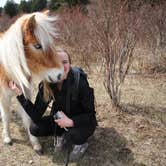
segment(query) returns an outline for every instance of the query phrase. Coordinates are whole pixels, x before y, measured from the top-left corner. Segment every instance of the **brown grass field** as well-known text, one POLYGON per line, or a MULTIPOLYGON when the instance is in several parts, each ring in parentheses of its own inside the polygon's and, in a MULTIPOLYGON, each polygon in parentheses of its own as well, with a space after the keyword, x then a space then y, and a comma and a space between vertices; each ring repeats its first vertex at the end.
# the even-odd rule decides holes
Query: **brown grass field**
MULTIPOLYGON (((121 5, 121 1, 101 0, 91 0, 92 2, 87 9, 76 7, 71 10, 65 8, 54 13, 60 15, 59 29, 61 30, 61 38, 60 44, 67 48, 67 49, 77 65, 87 66, 92 70, 89 74, 89 81, 95 92, 96 102, 95 100, 98 126, 93 137, 89 139, 89 148, 82 159, 76 163, 70 163, 69 166, 166 166, 166 67, 166 34, 166 2, 160 3, 154 0, 138 1, 135 0, 136 3, 134 7, 134 0, 130 0, 132 4, 128 14, 126 6, 121 5), (112 107, 110 99, 103 85, 103 75, 101 72, 104 68, 108 59, 113 55, 119 60, 121 49, 126 47, 122 41, 127 41, 125 36, 127 31, 137 34, 133 57, 129 72, 134 73, 147 73, 147 75, 139 74, 131 74, 127 75, 121 90, 121 105, 123 109, 120 111, 112 107), (148 2, 153 2, 158 4, 157 6, 148 4, 148 2), (114 5, 118 5, 119 1, 119 5, 116 10, 114 5), (99 68, 95 68, 96 64, 99 64, 99 68), (88 10, 88 18, 86 15, 88 10), (143 5, 142 8, 139 4, 143 5), (144 6, 143 2, 146 2, 144 6)), ((44 156, 39 156, 33 151, 20 118, 17 114, 17 110, 19 105, 15 98, 13 98, 13 105, 11 108, 11 134, 13 141, 13 146, 4 145, 0 135, 0 166, 60 166, 64 165, 65 159, 65 154, 55 154, 53 144, 53 137, 47 137, 39 138, 44 149, 44 156)), ((0 30, 5 30, 17 17, 11 19, 7 16, 0 16, 0 30)), ((0 118, 0 131, 2 134, 2 122, 0 118)), ((36 88, 34 88, 33 100, 36 92, 36 88)))
MULTIPOLYGON (((101 74, 91 74, 89 77, 90 85, 95 88, 96 104, 96 108, 98 123, 99 124, 93 138, 89 139, 90 146, 83 159, 82 159, 76 163, 70 163, 69 166, 144 166, 165 166, 166 160, 166 132, 165 128, 166 124, 166 79, 165 75, 154 76, 148 77, 140 75, 128 75, 122 88, 122 96, 121 100, 124 110, 120 112, 112 109, 109 98, 103 86, 101 74)), ((39 156, 33 151, 28 139, 27 135, 23 127, 22 123, 15 110, 16 110, 18 105, 17 101, 13 99, 14 106, 11 108, 12 116, 11 131, 12 129, 13 146, 8 146, 4 145, 0 136, 0 166, 27 166, 31 165, 36 166, 57 166, 64 165, 65 158, 63 154, 55 154, 53 146, 53 138, 49 137, 39 138, 44 148, 45 156, 39 156)), ((2 131, 2 123, 0 120, 0 131, 2 131)))

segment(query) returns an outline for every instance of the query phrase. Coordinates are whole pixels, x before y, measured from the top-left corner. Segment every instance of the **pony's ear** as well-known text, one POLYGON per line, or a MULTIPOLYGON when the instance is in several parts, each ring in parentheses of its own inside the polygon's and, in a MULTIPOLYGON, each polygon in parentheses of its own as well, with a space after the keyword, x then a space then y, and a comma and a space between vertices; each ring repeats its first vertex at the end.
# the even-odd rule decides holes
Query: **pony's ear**
POLYGON ((36 24, 35 15, 34 15, 30 17, 27 24, 27 30, 32 33, 32 31, 33 33, 36 26, 36 24))
POLYGON ((47 10, 43 11, 43 14, 48 15, 50 14, 50 10, 47 10))

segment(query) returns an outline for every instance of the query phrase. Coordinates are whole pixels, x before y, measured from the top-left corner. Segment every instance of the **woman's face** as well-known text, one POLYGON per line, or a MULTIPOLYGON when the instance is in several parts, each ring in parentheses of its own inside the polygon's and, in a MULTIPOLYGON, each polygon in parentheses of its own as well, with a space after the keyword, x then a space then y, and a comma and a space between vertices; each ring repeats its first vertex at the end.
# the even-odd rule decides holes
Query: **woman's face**
POLYGON ((59 55, 61 60, 64 67, 64 74, 65 72, 64 79, 68 78, 67 77, 68 73, 70 70, 71 64, 70 66, 69 58, 68 54, 65 52, 62 51, 57 54, 59 55))

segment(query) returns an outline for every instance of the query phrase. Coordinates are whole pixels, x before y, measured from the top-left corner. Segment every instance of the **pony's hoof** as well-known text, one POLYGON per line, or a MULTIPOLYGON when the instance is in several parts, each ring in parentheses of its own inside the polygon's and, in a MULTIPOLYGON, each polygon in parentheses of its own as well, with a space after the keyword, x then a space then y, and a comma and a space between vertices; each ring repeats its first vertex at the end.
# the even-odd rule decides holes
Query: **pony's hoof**
POLYGON ((5 144, 12 145, 12 141, 11 138, 7 137, 3 140, 5 144))
POLYGON ((39 144, 35 144, 33 147, 34 151, 39 155, 43 155, 44 153, 42 146, 39 144))
POLYGON ((12 145, 13 144, 11 139, 8 137, 4 139, 4 144, 7 145, 12 145))
POLYGON ((9 145, 12 146, 13 144, 13 142, 12 141, 8 142, 3 141, 5 142, 4 143, 5 145, 9 145))
POLYGON ((40 156, 42 156, 44 153, 43 149, 39 149, 41 150, 35 150, 36 153, 40 156))

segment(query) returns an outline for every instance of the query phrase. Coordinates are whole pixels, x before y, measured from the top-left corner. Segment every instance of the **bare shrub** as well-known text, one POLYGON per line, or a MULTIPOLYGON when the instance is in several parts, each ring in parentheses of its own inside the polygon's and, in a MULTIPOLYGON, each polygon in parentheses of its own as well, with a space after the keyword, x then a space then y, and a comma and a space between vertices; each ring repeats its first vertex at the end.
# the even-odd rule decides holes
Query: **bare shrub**
POLYGON ((81 65, 85 66, 89 68, 92 61, 93 61, 93 57, 91 53, 92 49, 91 44, 91 40, 89 40, 89 25, 88 27, 89 17, 85 13, 81 6, 77 6, 69 9, 63 9, 60 14, 61 16, 61 20, 60 24, 62 44, 67 46, 68 47, 70 51, 72 56, 72 60, 79 65, 81 65))
POLYGON ((0 17, 0 32, 2 32, 8 29, 13 22, 14 24, 15 20, 20 16, 16 16, 11 18, 7 15, 6 14, 2 14, 0 17))
POLYGON ((62 43, 70 48, 72 55, 74 55, 74 60, 77 64, 87 66, 104 66, 104 74, 105 80, 104 84, 114 106, 118 106, 120 102, 121 90, 121 86, 125 79, 125 77, 133 60, 132 58, 133 54, 138 56, 134 58, 137 63, 138 68, 137 72, 148 70, 153 72, 155 69, 160 70, 161 66, 165 67, 165 62, 164 49, 166 41, 165 34, 166 29, 164 4, 157 3, 157 5, 144 5, 143 3, 141 7, 136 7, 132 10, 128 8, 127 0, 98 0, 92 2, 87 8, 88 13, 84 14, 79 6, 71 9, 65 9, 61 11, 62 21, 60 25, 62 36, 62 43))
POLYGON ((120 100, 120 94, 121 84, 123 83, 128 70, 131 63, 131 58, 133 54, 133 50, 135 46, 136 41, 136 37, 137 27, 139 23, 133 12, 129 13, 127 8, 126 1, 123 2, 119 0, 118 1, 110 0, 112 1, 102 0, 98 1, 94 1, 88 8, 88 15, 83 15, 78 7, 71 10, 66 10, 61 13, 62 19, 60 26, 63 33, 62 38, 63 44, 67 44, 80 62, 84 62, 84 65, 88 66, 93 64, 93 62, 98 65, 104 65, 104 74, 105 80, 104 84, 114 106, 119 106, 120 100))
POLYGON ((166 6, 166 2, 161 1, 163 2, 161 3, 157 3, 156 5, 152 5, 148 4, 144 5, 140 8, 139 8, 141 15, 140 14, 140 19, 142 20, 139 33, 139 47, 140 47, 142 51, 143 49, 147 51, 145 52, 150 52, 142 57, 140 51, 141 60, 139 66, 142 66, 142 70, 149 73, 160 72, 165 72, 166 70, 166 52, 165 54, 166 48, 166 9, 165 11, 166 6), (143 64, 143 65, 140 64, 144 63, 143 64))
POLYGON ((0 17, 0 30, 1 32, 5 30, 6 29, 8 29, 6 28, 10 25, 8 25, 10 21, 10 18, 6 15, 4 15, 0 17))
POLYGON ((121 86, 124 81, 126 75, 130 66, 134 48, 136 43, 136 34, 139 23, 138 19, 136 17, 132 12, 128 12, 128 8, 127 7, 126 2, 110 0, 111 1, 104 0, 96 1, 96 5, 93 10, 91 8, 92 13, 91 13, 93 32, 91 33, 95 36, 95 40, 91 41, 97 48, 100 53, 100 55, 104 60, 104 67, 105 71, 104 72, 105 80, 104 84, 114 106, 119 106, 120 102, 120 98, 121 86))

